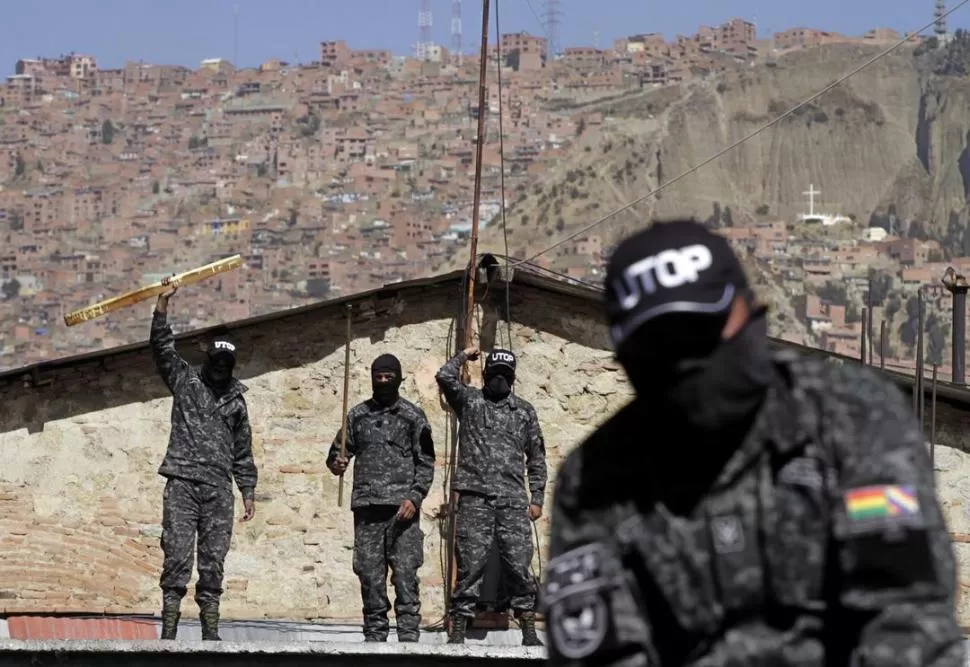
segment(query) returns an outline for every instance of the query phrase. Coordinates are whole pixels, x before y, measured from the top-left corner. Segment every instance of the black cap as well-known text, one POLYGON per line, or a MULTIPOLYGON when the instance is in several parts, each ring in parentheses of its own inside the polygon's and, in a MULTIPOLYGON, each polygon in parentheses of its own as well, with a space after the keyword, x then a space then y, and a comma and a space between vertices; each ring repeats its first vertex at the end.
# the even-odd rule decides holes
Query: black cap
POLYGON ((692 219, 658 223, 629 237, 620 243, 610 258, 605 279, 605 299, 612 341, 616 348, 645 323, 659 316, 671 313, 688 313, 727 316, 736 295, 748 292, 748 282, 739 260, 727 240, 692 219))
POLYGON ((506 369, 514 375, 516 368, 516 356, 511 351, 502 349, 493 349, 487 356, 485 360, 485 373, 487 374, 500 369, 506 369))
POLYGON ((371 369, 372 374, 376 374, 382 372, 393 372, 397 378, 402 378, 402 368, 400 362, 397 357, 391 354, 383 354, 376 358, 372 364, 371 369))
POLYGON ((223 339, 218 339, 212 343, 208 350, 208 354, 209 358, 214 359, 221 357, 227 358, 233 365, 236 361, 236 348, 234 344, 227 340, 223 339))

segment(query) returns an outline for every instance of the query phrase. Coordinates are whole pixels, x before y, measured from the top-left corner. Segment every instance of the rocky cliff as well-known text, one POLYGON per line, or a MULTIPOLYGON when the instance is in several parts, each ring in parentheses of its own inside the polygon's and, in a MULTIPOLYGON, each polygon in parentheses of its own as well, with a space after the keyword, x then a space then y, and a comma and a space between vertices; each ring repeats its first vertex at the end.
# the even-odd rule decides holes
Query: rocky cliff
MULTIPOLYGON (((774 126, 596 230, 607 243, 650 218, 688 214, 729 224, 767 217, 789 220, 809 208, 805 192, 811 183, 822 192, 816 199, 816 211, 852 216, 860 226, 893 212, 903 233, 923 234, 922 229, 961 253, 967 217, 966 195, 970 188, 970 114, 970 78, 965 75, 968 47, 965 38, 939 52, 905 47, 881 59, 774 126)), ((746 69, 586 107, 604 112, 604 124, 588 128, 579 148, 538 186, 508 196, 516 198, 508 214, 511 254, 528 255, 673 178, 748 135, 877 54, 879 49, 844 44, 791 53, 746 69)), ((501 229, 495 224, 483 233, 483 249, 497 250, 502 247, 501 229)))

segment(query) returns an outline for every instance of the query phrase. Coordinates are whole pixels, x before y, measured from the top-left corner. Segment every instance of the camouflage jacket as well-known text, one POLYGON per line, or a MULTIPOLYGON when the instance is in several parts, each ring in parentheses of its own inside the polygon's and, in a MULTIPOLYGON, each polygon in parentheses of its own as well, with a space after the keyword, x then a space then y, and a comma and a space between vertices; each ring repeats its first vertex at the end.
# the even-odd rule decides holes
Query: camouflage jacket
POLYGON ((636 403, 619 412, 567 458, 558 477, 553 500, 550 556, 543 598, 553 665, 773 666, 831 665, 919 667, 954 667, 964 664, 964 647, 955 614, 956 559, 936 496, 933 472, 919 426, 901 393, 877 374, 850 363, 836 365, 783 352, 776 355, 778 378, 738 448, 727 450, 689 509, 671 510, 680 488, 693 484, 691 458, 701 466, 703 457, 688 441, 677 448, 688 451, 679 467, 661 465, 643 441, 663 426, 663 414, 651 419, 648 406, 636 403))
POLYGON ((252 436, 244 394, 247 388, 235 378, 229 391, 218 400, 202 381, 200 369, 189 365, 176 351, 174 336, 165 314, 155 312, 151 324, 150 343, 154 359, 160 375, 173 396, 170 439, 165 457, 158 471, 160 475, 219 485, 235 480, 244 498, 253 498, 258 475, 252 452, 252 436))
MULTIPOLYGON (((355 406, 349 411, 347 419, 348 429, 346 444, 348 459, 356 458, 354 469, 351 508, 355 509, 376 505, 399 505, 405 500, 411 500, 416 507, 420 507, 433 482, 435 455, 431 428, 425 413, 421 408, 400 397, 391 407, 384 407, 370 399, 355 406)), ((327 465, 332 463, 340 454, 341 432, 338 431, 328 454, 327 465)))
POLYGON ((530 502, 542 507, 547 477, 544 441, 536 412, 530 403, 514 395, 497 402, 486 400, 481 390, 465 385, 460 378, 460 370, 467 357, 461 352, 443 366, 436 375, 436 379, 448 403, 459 419, 459 448, 456 470, 452 485, 452 490, 473 492, 508 502, 513 506, 527 506, 530 502), (529 494, 526 495, 524 473, 527 469, 529 494))

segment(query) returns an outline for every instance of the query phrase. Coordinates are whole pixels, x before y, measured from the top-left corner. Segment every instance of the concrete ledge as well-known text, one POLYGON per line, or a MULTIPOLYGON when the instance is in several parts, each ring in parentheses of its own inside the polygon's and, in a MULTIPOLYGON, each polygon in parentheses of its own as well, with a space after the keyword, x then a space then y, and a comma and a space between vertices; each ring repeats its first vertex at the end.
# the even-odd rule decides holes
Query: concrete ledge
POLYGON ((177 661, 180 666, 229 665, 236 667, 264 667, 268 665, 352 665, 356 666, 383 665, 398 667, 424 665, 456 666, 499 661, 505 666, 534 665, 546 660, 546 648, 469 645, 390 644, 381 643, 281 642, 126 641, 118 640, 0 640, 0 665, 81 665, 104 666, 134 665, 152 667, 172 664, 177 661))

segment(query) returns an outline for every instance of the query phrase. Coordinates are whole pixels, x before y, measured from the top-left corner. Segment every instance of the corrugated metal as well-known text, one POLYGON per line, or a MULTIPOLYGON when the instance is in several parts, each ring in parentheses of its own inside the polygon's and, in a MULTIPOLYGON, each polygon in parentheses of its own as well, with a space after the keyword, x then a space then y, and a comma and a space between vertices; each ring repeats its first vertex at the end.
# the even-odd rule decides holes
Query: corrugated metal
POLYGON ((40 616, 12 616, 7 619, 8 632, 11 639, 32 639, 36 640, 55 639, 122 639, 126 640, 147 639, 158 639, 158 629, 154 619, 147 618, 143 620, 106 618, 64 618, 40 616))

